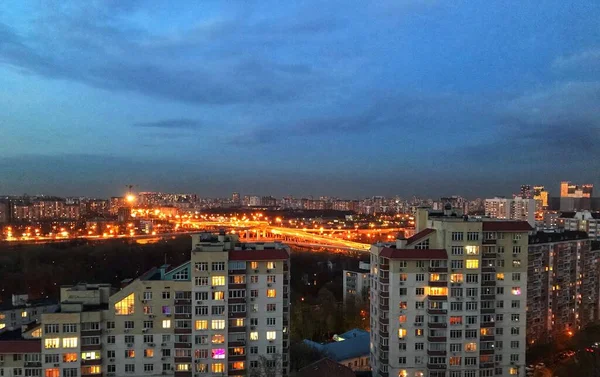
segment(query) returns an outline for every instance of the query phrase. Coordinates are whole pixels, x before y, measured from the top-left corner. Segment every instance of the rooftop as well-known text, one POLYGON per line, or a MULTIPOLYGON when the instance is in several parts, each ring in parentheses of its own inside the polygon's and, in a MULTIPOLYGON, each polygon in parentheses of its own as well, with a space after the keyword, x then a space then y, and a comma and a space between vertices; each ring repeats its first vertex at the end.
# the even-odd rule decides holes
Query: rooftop
POLYGON ((536 244, 551 243, 560 242, 564 242, 578 240, 583 240, 588 239, 588 234, 583 231, 566 231, 562 232, 538 232, 534 234, 529 236, 529 245, 536 244))
POLYGON ((295 376, 300 377, 355 377, 354 373, 351 369, 332 360, 327 358, 324 358, 309 365, 299 370, 295 376))
POLYGON ((427 228, 417 233, 411 237, 407 239, 407 245, 410 245, 436 231, 435 229, 427 228))
POLYGON ((56 305, 58 304, 58 301, 54 299, 44 298, 34 299, 27 300, 27 303, 22 305, 13 305, 13 302, 0 303, 0 311, 12 310, 28 308, 33 307, 38 307, 56 305))
POLYGON ((340 362, 341 361, 358 357, 368 356, 370 351, 370 339, 369 332, 357 329, 354 329, 338 336, 345 339, 344 340, 323 344, 317 343, 308 339, 304 340, 305 344, 320 351, 333 360, 340 362))

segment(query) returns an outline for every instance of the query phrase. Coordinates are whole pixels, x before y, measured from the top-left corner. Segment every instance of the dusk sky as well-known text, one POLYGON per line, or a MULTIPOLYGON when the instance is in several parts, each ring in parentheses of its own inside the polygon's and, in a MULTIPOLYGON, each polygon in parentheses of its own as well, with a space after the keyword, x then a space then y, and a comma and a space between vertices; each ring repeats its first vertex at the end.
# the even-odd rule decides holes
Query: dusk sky
POLYGON ((233 190, 244 194, 362 196, 380 195, 431 196, 459 194, 469 197, 512 194, 521 183, 546 184, 555 195, 560 180, 600 184, 600 1, 405 1, 401 0, 357 1, 91 1, 26 0, 0 2, 0 194, 41 194, 107 196, 122 194, 128 183, 143 191, 194 192, 204 196, 229 196, 233 190))

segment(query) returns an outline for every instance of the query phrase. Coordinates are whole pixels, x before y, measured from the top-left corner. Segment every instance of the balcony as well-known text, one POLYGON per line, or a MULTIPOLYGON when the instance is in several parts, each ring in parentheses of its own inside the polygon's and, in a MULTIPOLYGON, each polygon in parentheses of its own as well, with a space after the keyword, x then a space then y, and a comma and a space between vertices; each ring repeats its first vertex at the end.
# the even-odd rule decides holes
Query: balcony
POLYGON ((192 372, 193 371, 175 371, 174 373, 174 377, 191 377, 193 375, 192 372))
POLYGON ((177 363, 182 363, 191 362, 192 360, 192 358, 190 357, 175 357, 174 360, 177 363))
POLYGON ((428 308, 427 311, 428 314, 439 314, 437 315, 443 314, 447 314, 447 310, 445 309, 440 309, 428 308))
POLYGON ((428 369, 437 370, 443 370, 447 369, 447 365, 445 364, 432 364, 428 363, 427 366, 428 369))
MULTIPOLYGON (((230 312, 229 314, 228 312, 228 317, 231 318, 245 318, 247 314, 246 312, 230 312)), ((284 307, 284 313, 286 310, 285 309, 284 307)))
MULTIPOLYGON (((230 326, 228 329, 229 332, 232 333, 245 333, 246 331, 246 326, 230 326)), ((284 324, 285 326, 285 323, 284 324)))
POLYGON ((479 364, 480 369, 493 368, 494 366, 494 362, 480 362, 480 366, 479 364))
POLYGON ((245 361, 246 357, 245 353, 244 355, 229 355, 228 358, 229 361, 245 361))
POLYGON ((387 318, 379 317, 379 322, 382 324, 387 324, 385 325, 389 324, 389 318, 387 318))
POLYGON ((235 376, 244 375, 246 374, 246 370, 244 369, 229 369, 228 372, 228 376, 235 376))
POLYGON ((479 351, 480 355, 492 355, 494 354, 494 350, 492 349, 482 349, 479 351))
POLYGON ((229 304, 242 304, 246 303, 247 298, 229 298, 228 303, 229 304))
POLYGON ((429 298, 427 299, 434 301, 447 301, 448 297, 447 295, 430 295, 426 297, 429 298))
POLYGON ((389 298, 389 291, 383 291, 379 292, 380 297, 385 298, 389 298))
POLYGON ((192 333, 192 329, 190 328, 175 328, 174 331, 175 334, 190 334, 192 333))
POLYGON ((246 284, 244 283, 240 283, 242 284, 230 284, 228 285, 228 289, 246 289, 246 284))
POLYGON ((289 279, 284 279, 283 282, 284 285, 288 285, 289 283, 289 279))
POLYGON ((81 332, 81 336, 101 336, 102 334, 102 330, 98 329, 96 330, 87 330, 89 331, 82 330, 81 332))
POLYGON ((81 345, 81 351, 89 351, 102 350, 102 346, 101 344, 97 344, 95 345, 81 345))
POLYGON ((482 252, 482 259, 495 259, 497 257, 497 253, 488 253, 484 252, 483 254, 482 252))
MULTIPOLYGON (((82 359, 81 361, 81 365, 83 366, 94 365, 102 365, 103 360, 101 359, 82 359)), ((39 367, 41 367, 41 363, 38 364, 40 364, 39 367)), ((28 366, 26 362, 26 367, 28 366)))
POLYGON ((389 311, 389 304, 379 304, 379 308, 380 310, 389 311))
POLYGON ((379 280, 380 283, 385 284, 389 284, 389 277, 387 278, 380 277, 379 280))
POLYGON ((495 313, 495 309, 493 308, 482 308, 481 311, 482 314, 493 314, 495 313))
POLYGON ((191 319, 191 313, 175 313, 174 316, 175 319, 191 319))
POLYGON ((427 338, 429 342, 445 342, 447 341, 447 337, 445 336, 428 336, 427 338))
POLYGON ((389 372, 385 372, 380 369, 378 372, 378 375, 381 377, 389 377, 389 372))
MULTIPOLYGON (((24 365, 25 367, 36 368, 41 368, 42 364, 41 361, 25 361, 24 365)), ((98 360, 100 365, 101 363, 102 365, 102 360, 98 360)), ((84 359, 83 361, 82 359, 82 365, 83 363, 84 359)))
POLYGON ((447 327, 447 323, 434 322, 430 322, 427 324, 429 328, 445 328, 447 327))
POLYGON ((483 286, 496 286, 496 281, 492 280, 487 280, 489 281, 482 281, 481 284, 483 286))
POLYGON ((482 293, 481 298, 482 301, 495 300, 496 298, 495 294, 483 294, 482 293))
POLYGON ((481 328, 491 328, 495 327, 495 323, 493 322, 482 322, 480 325, 481 328))
POLYGON ((379 330, 379 334, 382 338, 386 338, 389 337, 390 333, 389 335, 389 330, 387 331, 379 330))
POLYGON ((480 341, 493 341, 495 340, 495 336, 493 335, 481 335, 480 337, 480 341))
POLYGON ((175 299, 174 302, 175 305, 191 305, 191 298, 189 299, 175 299))
POLYGON ((428 282, 429 286, 434 287, 447 287, 448 283, 447 281, 430 281, 428 282))
POLYGON ((485 245, 494 245, 498 242, 497 241, 496 239, 484 239, 483 241, 482 239, 482 244, 485 245))
POLYGON ((387 345, 379 344, 379 349, 382 351, 388 351, 389 349, 389 345, 387 345))
POLYGON ((192 348, 192 344, 190 343, 175 343, 174 346, 174 348, 184 348, 182 349, 192 348))
POLYGON ((482 266, 481 269, 482 272, 485 273, 491 273, 496 271, 496 267, 492 266, 482 266))
POLYGON ((389 271, 389 263, 385 263, 387 264, 380 264, 380 270, 387 271, 389 271))
POLYGON ((427 350, 427 355, 430 356, 445 356, 447 353, 447 351, 445 350, 427 350))
POLYGON ((429 267, 428 270, 430 272, 438 272, 436 273, 448 272, 448 267, 429 267))

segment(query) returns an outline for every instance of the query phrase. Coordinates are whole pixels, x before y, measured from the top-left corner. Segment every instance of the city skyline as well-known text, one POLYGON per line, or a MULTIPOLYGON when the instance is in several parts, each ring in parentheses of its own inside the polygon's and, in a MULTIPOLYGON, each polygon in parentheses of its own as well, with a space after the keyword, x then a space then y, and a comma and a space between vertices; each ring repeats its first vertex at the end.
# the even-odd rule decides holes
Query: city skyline
POLYGON ((600 5, 592 2, 573 4, 553 0, 543 4, 486 4, 485 8, 470 2, 308 2, 288 4, 264 1, 239 5, 231 3, 161 2, 70 2, 41 6, 34 1, 0 5, 0 110, 3 115, 0 125, 0 192, 8 194, 37 193, 98 196, 116 195, 115 188, 132 182, 148 190, 196 192, 209 196, 235 191, 288 195, 333 195, 345 197, 405 195, 441 196, 456 193, 469 197, 508 194, 524 182, 537 182, 556 192, 554 184, 564 179, 597 184, 599 115, 596 110, 600 89, 598 29, 600 5))

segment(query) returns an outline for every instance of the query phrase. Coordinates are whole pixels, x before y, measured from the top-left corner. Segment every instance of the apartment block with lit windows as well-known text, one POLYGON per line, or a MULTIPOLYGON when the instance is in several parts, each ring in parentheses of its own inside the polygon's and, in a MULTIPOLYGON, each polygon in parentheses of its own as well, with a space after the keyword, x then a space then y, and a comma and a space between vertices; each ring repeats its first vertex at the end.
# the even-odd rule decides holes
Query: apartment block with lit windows
POLYGON ((279 243, 240 243, 237 236, 222 233, 217 236, 210 234, 192 235, 193 246, 190 261, 174 268, 168 265, 152 269, 135 280, 124 281, 121 290, 115 291, 108 285, 81 284, 61 289, 61 303, 59 312, 43 314, 34 337, 41 339, 41 370, 45 377, 114 376, 143 376, 168 375, 177 377, 192 376, 246 376, 252 369, 271 365, 277 376, 286 377, 289 373, 289 249, 279 243))
POLYGON ((455 215, 447 206, 443 213, 431 213, 426 209, 418 209, 416 219, 416 234, 408 239, 398 239, 395 244, 374 244, 371 249, 371 363, 374 376, 391 377, 482 377, 524 375, 526 342, 525 338, 528 231, 532 230, 528 223, 520 221, 480 220, 455 215))
POLYGON ((527 339, 530 344, 548 341, 550 337, 572 335, 583 327, 599 318, 600 294, 600 250, 592 250, 592 241, 584 231, 566 231, 558 233, 549 233, 539 232, 530 236, 528 258, 528 291, 527 339))

